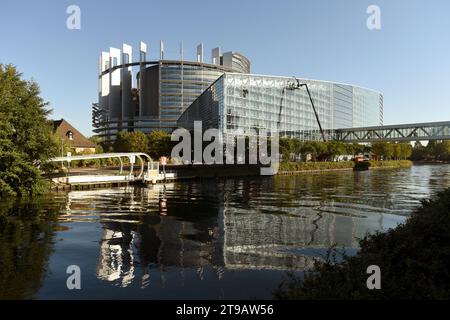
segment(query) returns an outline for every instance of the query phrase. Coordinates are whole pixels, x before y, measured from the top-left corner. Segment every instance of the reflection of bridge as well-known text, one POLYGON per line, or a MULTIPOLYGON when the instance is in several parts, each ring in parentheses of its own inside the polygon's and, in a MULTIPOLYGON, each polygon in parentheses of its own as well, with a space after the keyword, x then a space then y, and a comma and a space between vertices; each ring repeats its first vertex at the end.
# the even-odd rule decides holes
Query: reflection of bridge
POLYGON ((354 128, 338 129, 334 130, 334 140, 346 142, 361 142, 396 141, 409 141, 432 140, 450 140, 450 121, 445 122, 420 123, 412 124, 390 125, 383 126, 371 127, 354 128))

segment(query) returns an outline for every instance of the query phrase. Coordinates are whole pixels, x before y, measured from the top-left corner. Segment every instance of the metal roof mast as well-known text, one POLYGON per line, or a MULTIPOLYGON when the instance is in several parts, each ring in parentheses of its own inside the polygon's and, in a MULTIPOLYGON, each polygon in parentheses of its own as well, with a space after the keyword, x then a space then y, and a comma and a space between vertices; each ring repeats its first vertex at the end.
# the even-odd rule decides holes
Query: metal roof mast
POLYGON ((280 127, 281 120, 281 116, 283 105, 284 95, 286 90, 290 90, 291 91, 299 89, 302 87, 305 87, 307 92, 317 121, 323 141, 325 142, 328 140, 326 140, 324 132, 322 128, 320 120, 313 101, 309 88, 307 83, 300 83, 299 79, 295 77, 293 77, 295 81, 295 82, 288 85, 283 88, 282 93, 280 104, 278 122, 278 130, 280 127))

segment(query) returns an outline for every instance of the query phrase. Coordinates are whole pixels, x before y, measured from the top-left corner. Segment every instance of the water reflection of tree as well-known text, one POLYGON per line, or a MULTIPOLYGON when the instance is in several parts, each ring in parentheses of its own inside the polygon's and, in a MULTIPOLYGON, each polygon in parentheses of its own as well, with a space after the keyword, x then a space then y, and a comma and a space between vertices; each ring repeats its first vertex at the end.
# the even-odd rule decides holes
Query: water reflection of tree
POLYGON ((47 265, 52 248, 55 232, 57 230, 56 217, 61 208, 58 204, 43 198, 23 201, 3 201, 0 205, 0 299, 29 299, 34 298, 41 286, 46 273, 47 265))

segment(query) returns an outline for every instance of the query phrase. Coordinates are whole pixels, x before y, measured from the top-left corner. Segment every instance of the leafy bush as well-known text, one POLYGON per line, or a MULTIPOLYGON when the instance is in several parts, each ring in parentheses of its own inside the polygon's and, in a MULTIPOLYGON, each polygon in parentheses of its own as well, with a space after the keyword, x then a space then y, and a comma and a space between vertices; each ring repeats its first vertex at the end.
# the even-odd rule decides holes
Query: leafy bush
POLYGON ((140 131, 130 132, 122 131, 118 133, 116 141, 114 143, 114 152, 139 152, 148 153, 148 138, 146 134, 140 131))
MULTIPOLYGON (((307 171, 320 170, 348 169, 353 168, 355 164, 353 161, 344 161, 340 162, 280 162, 279 172, 284 172, 307 171)), ((408 160, 393 160, 389 161, 370 161, 370 167, 377 168, 381 167, 398 168, 407 168, 412 166, 412 162, 408 160)))
POLYGON ((324 261, 316 261, 313 271, 306 273, 303 279, 290 275, 290 279, 282 283, 278 289, 274 292, 274 296, 279 299, 450 299, 450 189, 439 193, 430 200, 423 201, 422 206, 413 212, 405 223, 385 233, 378 233, 367 236, 360 241, 360 251, 354 256, 343 256, 342 262, 337 262, 336 255, 336 249, 332 249, 324 261), (366 285, 366 281, 369 275, 365 272, 370 265, 378 265, 381 270, 381 290, 369 290, 366 285))
POLYGON ((350 161, 343 162, 281 162, 280 164, 279 171, 300 171, 319 170, 340 169, 353 168, 354 163, 350 161))

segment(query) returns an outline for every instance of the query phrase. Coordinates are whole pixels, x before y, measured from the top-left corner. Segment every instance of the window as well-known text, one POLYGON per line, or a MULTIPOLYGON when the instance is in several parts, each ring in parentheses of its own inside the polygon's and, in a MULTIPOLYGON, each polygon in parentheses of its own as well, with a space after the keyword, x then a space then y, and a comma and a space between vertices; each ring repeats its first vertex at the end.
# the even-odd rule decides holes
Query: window
POLYGON ((73 139, 73 132, 72 131, 68 131, 66 134, 66 137, 70 140, 72 141, 73 139))

